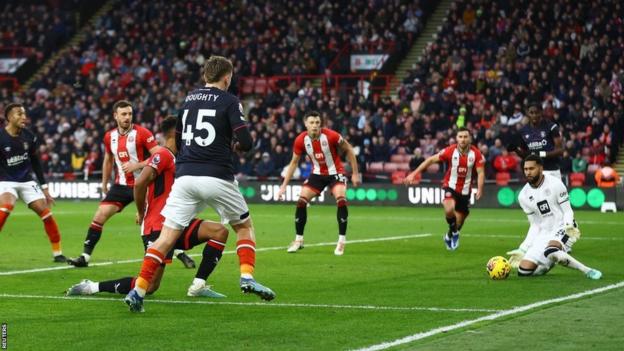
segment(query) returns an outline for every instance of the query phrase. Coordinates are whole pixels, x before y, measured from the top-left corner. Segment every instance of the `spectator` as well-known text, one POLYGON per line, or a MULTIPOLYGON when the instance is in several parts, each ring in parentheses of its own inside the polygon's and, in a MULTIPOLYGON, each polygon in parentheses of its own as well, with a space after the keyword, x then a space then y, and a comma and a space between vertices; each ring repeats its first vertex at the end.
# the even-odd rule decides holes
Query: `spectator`
POLYGON ((577 152, 575 157, 572 161, 572 172, 577 173, 584 173, 587 171, 588 163, 586 159, 582 157, 580 150, 579 152, 577 152))
POLYGON ((256 164, 254 168, 256 176, 261 177, 269 177, 275 175, 275 164, 271 156, 268 152, 263 152, 261 158, 261 160, 256 164))
POLYGON ((515 156, 510 154, 507 150, 503 148, 501 154, 495 157, 494 162, 494 167, 497 172, 504 172, 515 173, 517 170, 518 162, 515 156))
POLYGON ((410 171, 414 171, 425 159, 422 155, 422 150, 419 148, 415 148, 409 162, 409 165, 410 171))

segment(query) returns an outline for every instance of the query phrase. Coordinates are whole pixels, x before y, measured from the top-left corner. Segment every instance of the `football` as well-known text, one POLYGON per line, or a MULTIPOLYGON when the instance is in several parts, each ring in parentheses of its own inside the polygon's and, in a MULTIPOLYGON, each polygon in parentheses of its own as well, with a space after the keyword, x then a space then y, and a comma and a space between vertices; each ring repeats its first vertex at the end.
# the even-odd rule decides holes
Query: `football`
POLYGON ((486 269, 488 274, 491 279, 498 280, 506 279, 509 275, 511 270, 511 266, 506 258, 499 256, 495 256, 490 259, 486 265, 486 269))

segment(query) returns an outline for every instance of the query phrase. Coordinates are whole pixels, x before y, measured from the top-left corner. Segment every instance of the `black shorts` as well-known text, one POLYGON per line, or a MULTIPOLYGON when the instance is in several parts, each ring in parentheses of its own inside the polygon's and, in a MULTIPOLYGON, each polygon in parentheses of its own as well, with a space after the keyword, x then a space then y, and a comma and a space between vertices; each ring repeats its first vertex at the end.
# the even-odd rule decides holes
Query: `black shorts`
POLYGON ((470 196, 468 195, 463 195, 458 193, 454 190, 449 187, 442 188, 445 192, 444 197, 445 200, 450 198, 454 199, 455 203, 455 210, 462 213, 467 216, 469 214, 469 210, 470 196))
POLYGON ((311 174, 308 179, 304 183, 304 187, 307 187, 311 189, 318 195, 328 186, 332 189, 335 185, 340 184, 347 185, 347 178, 343 174, 329 175, 323 175, 311 174))
MULTIPOLYGON (((203 220, 199 219, 193 219, 189 225, 190 226, 185 227, 182 233, 176 242, 173 249, 169 252, 167 254, 165 258, 165 263, 171 263, 174 251, 175 249, 184 250, 188 250, 196 246, 200 243, 198 236, 200 226, 203 220)), ((149 234, 143 235, 142 238, 145 251, 149 247, 159 238, 161 231, 154 231, 149 234)))
POLYGON ((129 186, 124 185, 114 184, 109 190, 105 197, 100 204, 109 204, 114 205, 118 207, 118 212, 122 211, 127 205, 134 201, 133 192, 133 188, 129 186))

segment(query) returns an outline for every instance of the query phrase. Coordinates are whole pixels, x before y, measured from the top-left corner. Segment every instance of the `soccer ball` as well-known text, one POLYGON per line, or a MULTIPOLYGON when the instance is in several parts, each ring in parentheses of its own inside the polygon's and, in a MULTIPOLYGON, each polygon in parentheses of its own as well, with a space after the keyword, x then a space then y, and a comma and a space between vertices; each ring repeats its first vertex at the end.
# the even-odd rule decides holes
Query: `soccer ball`
POLYGON ((488 262, 486 266, 486 270, 490 278, 495 280, 499 280, 506 279, 509 275, 511 270, 511 266, 506 258, 500 256, 496 256, 491 258, 488 262))

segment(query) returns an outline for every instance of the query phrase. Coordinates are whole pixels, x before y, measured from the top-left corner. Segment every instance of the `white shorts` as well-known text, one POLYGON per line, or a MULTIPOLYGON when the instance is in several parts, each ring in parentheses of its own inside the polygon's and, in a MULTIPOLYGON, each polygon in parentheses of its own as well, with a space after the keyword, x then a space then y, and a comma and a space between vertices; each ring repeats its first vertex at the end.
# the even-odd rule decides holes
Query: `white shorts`
POLYGON ((22 198, 25 203, 29 204, 37 200, 46 199, 40 186, 34 181, 22 182, 0 181, 0 194, 7 193, 11 194, 17 198, 22 198))
POLYGON ((176 179, 173 185, 171 192, 161 213, 165 218, 165 225, 171 228, 177 229, 181 229, 187 226, 206 206, 210 206, 220 215, 222 224, 238 224, 246 221, 249 217, 249 209, 238 187, 238 181, 228 181, 213 177, 203 176, 183 176, 176 179))
POLYGON ((567 236, 565 234, 565 230, 561 227, 548 233, 544 232, 545 233, 540 232, 535 240, 525 254, 523 258, 539 265, 545 265, 547 266, 551 264, 549 259, 543 255, 550 241, 558 241, 565 252, 569 252, 573 244, 571 241, 567 240, 567 236))

